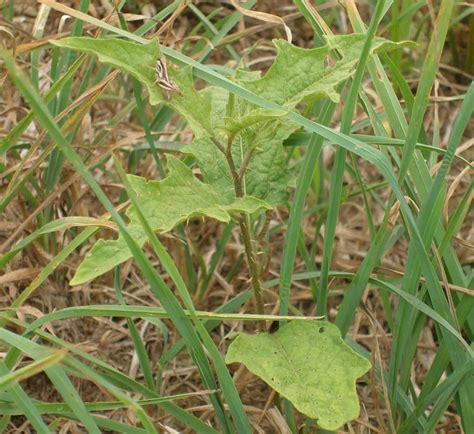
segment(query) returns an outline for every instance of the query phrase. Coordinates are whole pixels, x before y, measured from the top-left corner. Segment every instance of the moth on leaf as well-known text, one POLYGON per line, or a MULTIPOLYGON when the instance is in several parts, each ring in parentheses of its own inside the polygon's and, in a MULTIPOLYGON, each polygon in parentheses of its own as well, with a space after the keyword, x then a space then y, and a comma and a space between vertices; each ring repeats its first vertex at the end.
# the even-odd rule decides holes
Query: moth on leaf
POLYGON ((178 95, 183 96, 183 94, 179 88, 174 81, 169 78, 167 67, 166 60, 164 56, 160 56, 157 60, 155 65, 156 81, 160 88, 165 92, 167 99, 171 99, 171 93, 175 91, 178 95))

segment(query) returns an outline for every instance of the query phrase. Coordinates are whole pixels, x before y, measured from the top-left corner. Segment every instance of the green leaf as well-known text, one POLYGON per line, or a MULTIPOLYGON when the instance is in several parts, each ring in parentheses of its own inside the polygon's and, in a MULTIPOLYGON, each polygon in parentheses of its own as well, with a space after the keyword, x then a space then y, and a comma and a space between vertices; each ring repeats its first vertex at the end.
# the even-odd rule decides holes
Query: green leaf
MULTIPOLYGON (((168 71, 170 78, 177 84, 183 95, 176 94, 172 94, 170 99, 163 102, 185 118, 196 136, 207 135, 212 135, 213 131, 211 121, 212 119, 213 105, 216 101, 209 97, 207 89, 200 91, 196 91, 193 84, 193 80, 192 67, 188 66, 187 67, 175 68, 171 65, 168 65, 168 71)), ((150 98, 151 105, 153 103, 150 98)))
MULTIPOLYGON (((366 34, 352 34, 337 36, 323 36, 328 45, 312 49, 298 48, 284 40, 273 40, 274 45, 277 49, 277 56, 273 64, 265 76, 257 80, 239 80, 240 84, 247 89, 270 101, 291 109, 304 100, 327 97, 335 102, 339 102, 339 95, 335 88, 340 83, 350 77, 354 72, 366 38, 366 34), (327 56, 334 48, 343 54, 343 58, 333 66, 327 66, 327 56)), ((397 48, 406 45, 406 42, 400 43, 394 43, 381 38, 375 38, 371 48, 372 53, 382 49, 387 50, 397 48)))
POLYGON ((225 128, 228 133, 232 135, 235 135, 244 130, 256 124, 287 115, 289 111, 277 110, 273 110, 257 108, 245 115, 236 119, 232 117, 225 117, 225 128))
POLYGON ((87 37, 70 37, 57 40, 51 40, 50 43, 57 46, 74 50, 93 54, 98 56, 98 61, 112 65, 122 71, 133 76, 146 86, 150 96, 150 104, 156 104, 163 101, 164 97, 160 87, 155 84, 156 79, 154 69, 156 61, 160 55, 159 42, 155 39, 144 45, 115 38, 107 39, 99 39, 87 37))
POLYGON ((226 357, 226 364, 238 362, 243 364, 253 373, 262 379, 279 393, 293 403, 296 408, 309 417, 316 419, 319 426, 324 429, 335 430, 359 415, 359 406, 355 384, 356 379, 365 374, 371 367, 369 361, 354 352, 342 339, 338 328, 332 324, 324 321, 304 322, 294 321, 287 324, 274 333, 261 333, 257 335, 239 334, 229 347, 226 357))
POLYGON ((148 90, 150 99, 150 104, 154 105, 164 103, 186 118, 190 126, 197 135, 205 132, 209 134, 211 130, 210 121, 210 102, 208 98, 195 90, 193 84, 192 68, 188 66, 183 68, 174 68, 172 64, 167 65, 169 77, 175 82, 181 91, 182 96, 175 92, 170 94, 168 99, 156 82, 155 64, 160 55, 160 48, 157 40, 153 40, 145 45, 115 38, 109 39, 98 39, 86 37, 70 37, 50 42, 53 44, 65 48, 95 54, 100 62, 109 64, 123 72, 131 75, 141 82, 148 90))
MULTIPOLYGON (((275 206, 286 202, 287 196, 286 190, 291 179, 282 145, 283 141, 298 129, 297 125, 280 118, 289 112, 282 110, 272 110, 259 108, 241 99, 232 99, 221 90, 208 94, 213 102, 219 97, 219 104, 212 103, 213 107, 219 107, 211 112, 212 131, 225 131, 232 140, 232 152, 237 168, 240 168, 245 155, 251 149, 255 149, 245 174, 245 185, 247 194, 263 199, 275 206), (223 101, 226 97, 229 102, 226 106, 223 101)), ((261 78, 253 74, 239 74, 234 80, 248 89, 266 98, 291 110, 299 103, 312 99, 328 97, 335 101, 340 99, 335 87, 353 74, 365 41, 365 35, 355 35, 327 37, 327 46, 315 49, 307 49, 299 48, 283 40, 274 40, 277 51, 276 59, 267 74, 261 78), (325 66, 327 56, 334 48, 345 54, 343 58, 332 67, 325 66)), ((225 157, 208 137, 198 137, 193 143, 182 150, 191 154, 195 157, 206 181, 225 191, 231 190, 233 186, 231 175, 225 157)), ((392 43, 381 38, 376 38, 370 51, 400 47, 401 44, 392 43)))
MULTIPOLYGON (((282 204, 287 200, 287 187, 291 179, 291 175, 289 171, 283 146, 283 141, 299 128, 295 124, 286 120, 279 120, 273 119, 247 128, 235 138, 232 148, 232 153, 237 169, 240 169, 246 153, 253 148, 253 154, 246 169, 244 179, 244 193, 263 200, 274 206, 282 204)), ((207 183, 211 184, 220 191, 227 194, 234 189, 230 170, 225 158, 209 137, 201 137, 181 149, 184 152, 192 154, 196 160, 207 183)))
MULTIPOLYGON (((210 185, 200 182, 186 165, 174 157, 168 157, 169 176, 161 181, 149 181, 138 176, 128 175, 128 179, 140 202, 147 220, 153 230, 161 233, 170 231, 178 224, 196 216, 207 216, 226 223, 230 222, 233 216, 242 213, 250 214, 262 209, 271 209, 270 205, 259 199, 249 196, 237 198, 230 194, 225 195, 210 185)), ((99 240, 78 268, 70 284, 75 285, 85 282, 103 274, 132 256, 123 237, 119 236, 118 240, 99 240)), ((137 217, 133 205, 126 211, 130 221, 128 229, 131 236, 140 246, 146 242, 147 237, 137 217)))
MULTIPOLYGON (((217 87, 209 87, 199 91, 194 88, 192 67, 175 68, 170 64, 167 69, 170 77, 180 90, 165 97, 157 84, 154 69, 156 60, 160 57, 160 48, 156 40, 144 45, 117 39, 65 38, 54 43, 60 46, 97 55, 98 59, 132 75, 144 84, 149 91, 151 104, 164 103, 183 116, 189 124, 195 135, 194 143, 182 149, 195 157, 206 184, 193 183, 197 190, 190 193, 187 198, 195 199, 202 193, 204 204, 188 200, 184 210, 174 206, 177 196, 176 192, 169 195, 169 208, 174 211, 166 210, 166 216, 156 209, 163 209, 162 205, 149 210, 153 229, 163 232, 169 230, 179 222, 196 215, 206 215, 226 222, 230 220, 230 213, 223 206, 231 205, 244 213, 263 208, 263 203, 254 202, 259 199, 273 206, 285 203, 287 196, 287 188, 292 178, 287 166, 283 145, 283 141, 299 128, 296 124, 281 118, 289 112, 285 110, 263 110, 217 87), (233 159, 237 170, 242 172, 244 194, 252 197, 235 202, 234 185, 227 160, 215 144, 215 140, 220 141, 223 149, 230 143, 233 159)), ((280 40, 274 42, 278 52, 274 63, 266 75, 259 79, 256 73, 240 73, 234 78, 237 82, 291 111, 298 103, 320 97, 328 97, 334 100, 339 98, 333 87, 352 75, 364 42, 364 35, 350 35, 327 38, 327 46, 315 49, 302 49, 280 40), (343 59, 332 66, 326 67, 326 57, 333 48, 344 53, 343 59)), ((80 267, 71 283, 78 284, 97 276, 129 258, 130 254, 122 237, 115 241, 99 241, 80 267)), ((133 212, 133 206, 129 214, 131 222, 129 229, 132 236, 142 246, 147 239, 133 212)), ((157 194, 152 182, 146 189, 140 178, 130 177, 131 185, 146 194, 157 194)), ((371 50, 399 46, 381 39, 376 39, 371 50)), ((159 201, 166 200, 166 193, 159 201)))

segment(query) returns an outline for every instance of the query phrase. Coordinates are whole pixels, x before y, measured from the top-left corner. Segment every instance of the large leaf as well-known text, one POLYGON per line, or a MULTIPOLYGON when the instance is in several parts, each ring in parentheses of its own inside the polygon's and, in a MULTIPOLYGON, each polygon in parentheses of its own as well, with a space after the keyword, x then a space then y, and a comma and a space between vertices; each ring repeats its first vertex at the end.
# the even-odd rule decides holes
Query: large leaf
MULTIPOLYGON (((146 219, 153 230, 163 233, 172 230, 177 224, 196 216, 206 216, 227 223, 238 213, 252 213, 262 209, 271 209, 269 205, 262 200, 249 196, 238 198, 216 191, 211 185, 203 183, 194 177, 192 172, 184 163, 173 157, 168 157, 169 176, 161 181, 149 181, 140 177, 129 175, 129 181, 139 200, 146 219)), ((74 277, 70 283, 76 285, 85 282, 103 274, 119 264, 132 257, 124 239, 120 236, 115 240, 99 240, 78 268, 74 277)), ((127 212, 130 222, 128 229, 131 236, 142 246, 146 241, 147 237, 132 205, 127 212)))
POLYGON ((86 37, 70 37, 50 42, 54 45, 96 55, 100 62, 107 63, 139 80, 148 90, 151 105, 164 103, 185 117, 196 134, 211 133, 210 126, 210 102, 208 98, 195 90, 193 84, 192 67, 186 67, 178 69, 169 64, 167 69, 170 77, 177 85, 181 91, 181 95, 175 91, 166 96, 156 82, 155 65, 157 60, 160 56, 160 49, 157 39, 145 45, 118 39, 98 39, 86 37))
MULTIPOLYGON (((277 55, 275 61, 265 76, 257 80, 240 80, 239 83, 246 88, 268 100, 289 108, 292 108, 305 99, 312 99, 320 97, 328 97, 335 102, 339 102, 339 95, 335 89, 337 85, 352 75, 362 50, 366 37, 365 33, 336 36, 324 36, 327 46, 311 49, 298 48, 284 40, 273 40, 274 45, 277 49, 277 55), (331 50, 337 50, 344 56, 333 66, 327 66, 327 57, 331 50)), ((394 43, 381 38, 375 38, 371 48, 371 52, 398 48, 407 44, 406 42, 394 43)))
POLYGON ((50 43, 57 46, 97 55, 100 62, 109 64, 126 73, 131 75, 141 82, 148 89, 151 104, 156 104, 164 100, 164 96, 160 88, 155 83, 156 79, 154 69, 156 61, 160 55, 159 43, 156 39, 145 45, 114 38, 108 39, 99 39, 87 37, 70 37, 57 40, 51 40, 50 43))
POLYGON ((238 362, 243 364, 253 373, 262 379, 279 393, 293 403, 297 409, 306 415, 317 420, 318 425, 323 429, 335 430, 359 415, 359 405, 355 385, 356 379, 365 374, 370 368, 370 363, 347 346, 342 339, 338 328, 332 324, 324 321, 304 322, 294 321, 287 324, 274 333, 262 333, 255 335, 241 334, 230 344, 226 357, 226 364, 238 362))

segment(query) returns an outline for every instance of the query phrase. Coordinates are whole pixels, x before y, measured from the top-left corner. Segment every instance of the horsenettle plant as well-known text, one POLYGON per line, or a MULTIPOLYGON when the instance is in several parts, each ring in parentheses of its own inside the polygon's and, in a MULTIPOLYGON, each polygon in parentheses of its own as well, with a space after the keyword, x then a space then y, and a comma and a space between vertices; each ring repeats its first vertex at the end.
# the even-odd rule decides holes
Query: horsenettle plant
MULTIPOLYGON (((142 45, 118 39, 67 38, 51 42, 58 46, 98 55, 99 60, 135 77, 147 88, 151 105, 165 104, 186 119, 194 134, 194 141, 180 150, 192 156, 202 175, 202 181, 197 179, 190 168, 180 160, 170 156, 167 161, 168 176, 159 182, 128 174, 128 181, 134 191, 142 212, 150 227, 158 233, 164 233, 195 216, 209 217, 225 223, 235 221, 239 227, 244 246, 257 313, 264 314, 264 305, 259 276, 259 266, 253 240, 254 223, 259 215, 285 203, 292 176, 288 168, 282 142, 299 128, 285 118, 286 114, 319 98, 329 98, 335 102, 340 99, 335 87, 353 74, 365 40, 365 35, 355 35, 326 37, 326 46, 314 49, 300 49, 283 40, 273 41, 278 53, 274 62, 266 75, 240 70, 231 78, 243 87, 281 106, 280 110, 261 109, 219 87, 210 86, 198 91, 193 86, 192 67, 178 68, 166 65, 157 41, 142 45), (331 50, 337 50, 343 57, 332 66, 327 66, 326 59, 331 50)), ((289 322, 274 333, 266 333, 264 321, 258 323, 259 333, 254 335, 241 334, 231 343, 226 358, 227 363, 240 362, 292 403, 298 410, 315 419, 322 429, 336 429, 358 415, 359 407, 355 387, 355 380, 370 369, 369 362, 354 352, 344 343, 336 326, 324 321, 289 322)), ((125 240, 120 236, 114 240, 99 240, 82 262, 72 280, 71 285, 84 283, 99 276, 132 257, 125 240)), ((129 233, 139 245, 144 245, 148 238, 134 205, 127 209, 129 233)), ((370 50, 392 49, 398 45, 376 37, 370 50)))

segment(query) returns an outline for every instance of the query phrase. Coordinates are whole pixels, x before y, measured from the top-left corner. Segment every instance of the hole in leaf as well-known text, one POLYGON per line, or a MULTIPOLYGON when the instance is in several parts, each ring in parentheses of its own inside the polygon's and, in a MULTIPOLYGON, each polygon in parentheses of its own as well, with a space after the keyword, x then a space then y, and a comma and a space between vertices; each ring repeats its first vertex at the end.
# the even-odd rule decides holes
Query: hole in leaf
POLYGON ((326 329, 324 328, 326 327, 322 327, 318 329, 319 333, 324 333, 326 329))

